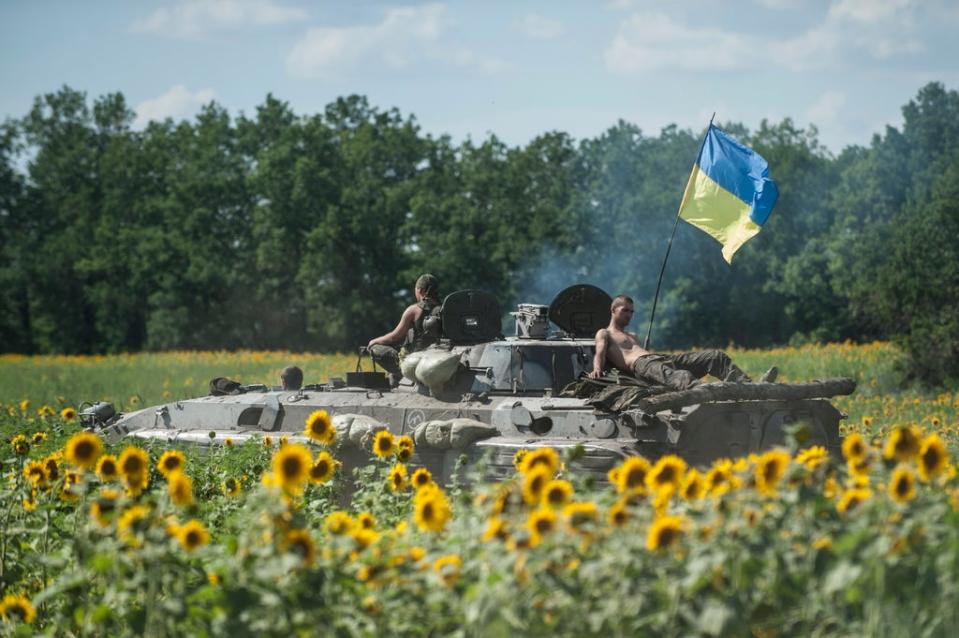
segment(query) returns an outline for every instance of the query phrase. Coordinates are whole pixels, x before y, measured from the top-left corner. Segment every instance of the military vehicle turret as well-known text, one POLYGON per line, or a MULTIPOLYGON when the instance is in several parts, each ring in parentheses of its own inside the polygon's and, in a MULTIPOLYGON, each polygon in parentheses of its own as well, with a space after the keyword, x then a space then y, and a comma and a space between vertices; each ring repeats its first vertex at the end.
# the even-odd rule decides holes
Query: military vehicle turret
POLYGON ((550 305, 520 304, 515 312, 515 335, 503 337, 501 308, 493 295, 477 290, 462 290, 445 297, 438 324, 440 342, 403 360, 404 381, 393 389, 383 372, 354 372, 291 392, 254 385, 237 389, 235 394, 180 400, 126 414, 115 414, 107 404, 97 404, 81 416, 110 441, 124 436, 208 445, 266 435, 303 439, 304 421, 316 410, 327 410, 337 429, 338 458, 348 467, 368 462, 372 434, 381 429, 413 436, 417 449, 411 463, 427 467, 437 480, 448 481, 459 456, 475 460, 485 455, 490 479, 512 473, 515 451, 548 446, 560 449, 583 446, 572 468, 606 481, 606 472, 630 454, 652 458, 674 452, 694 465, 705 465, 720 457, 736 457, 783 444, 790 425, 805 423, 806 445, 821 445, 835 453, 840 447, 838 424, 843 416, 826 398, 852 392, 856 384, 848 378, 797 384, 706 383, 681 393, 643 384, 623 374, 595 382, 584 379, 592 367, 595 331, 609 324, 611 297, 598 287, 579 283, 560 292, 550 305))

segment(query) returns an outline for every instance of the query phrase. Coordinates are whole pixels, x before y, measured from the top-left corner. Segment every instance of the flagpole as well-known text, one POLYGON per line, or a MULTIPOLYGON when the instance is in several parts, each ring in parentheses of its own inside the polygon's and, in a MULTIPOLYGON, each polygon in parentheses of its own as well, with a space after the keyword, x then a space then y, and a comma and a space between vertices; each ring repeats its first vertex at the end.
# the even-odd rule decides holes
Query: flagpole
MULTIPOLYGON (((643 348, 648 349, 649 347, 652 327, 662 281, 666 265, 669 255, 682 210, 682 202, 675 218, 671 234, 667 245, 667 249, 663 260, 656 287, 646 336, 644 340, 643 348)), ((694 163, 694 169, 702 154, 702 151, 704 147, 715 116, 715 112, 713 112, 703 139, 700 150, 694 163)))

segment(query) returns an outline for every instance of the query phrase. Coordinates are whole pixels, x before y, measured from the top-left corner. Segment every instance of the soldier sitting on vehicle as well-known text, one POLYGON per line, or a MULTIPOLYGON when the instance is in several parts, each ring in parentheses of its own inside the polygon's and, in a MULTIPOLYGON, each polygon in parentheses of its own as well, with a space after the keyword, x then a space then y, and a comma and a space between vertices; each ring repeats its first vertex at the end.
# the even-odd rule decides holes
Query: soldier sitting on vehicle
MULTIPOLYGON (((642 380, 667 387, 676 391, 689 389, 699 384, 699 379, 709 374, 724 381, 735 382, 751 382, 750 377, 734 363, 724 351, 710 350, 668 355, 653 353, 641 347, 633 334, 624 331, 632 318, 634 310, 633 300, 624 294, 613 299, 611 307, 611 319, 609 327, 597 330, 593 370, 588 375, 594 379, 601 377, 607 363, 624 372, 630 373, 642 380)), ((766 383, 775 381, 779 370, 772 366, 759 381, 766 383)))
POLYGON ((392 386, 396 386, 402 378, 399 363, 401 345, 403 353, 409 353, 424 349, 437 340, 437 335, 424 327, 424 321, 431 316, 440 304, 438 297, 438 279, 430 274, 423 274, 416 281, 414 291, 417 303, 411 305, 404 311, 398 324, 391 332, 370 340, 367 347, 373 360, 389 373, 392 386))

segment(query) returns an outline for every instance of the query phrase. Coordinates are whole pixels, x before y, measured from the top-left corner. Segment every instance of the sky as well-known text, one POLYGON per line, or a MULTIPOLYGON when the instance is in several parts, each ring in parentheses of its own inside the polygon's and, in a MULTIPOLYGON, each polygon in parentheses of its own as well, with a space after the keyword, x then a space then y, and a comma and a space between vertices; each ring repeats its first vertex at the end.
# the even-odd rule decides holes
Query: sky
POLYGON ((414 115, 425 133, 481 140, 493 134, 511 145, 521 145, 545 131, 562 130, 579 139, 597 136, 623 118, 653 136, 670 123, 700 131, 715 111, 717 121, 736 121, 755 129, 764 117, 776 122, 788 116, 800 125, 817 124, 821 142, 835 154, 849 144, 868 144, 873 134, 901 124, 901 109, 927 81, 941 81, 951 90, 959 87, 959 0, 693 0, 678 2, 616 0, 532 2, 490 0, 470 2, 309 2, 305 0, 100 0, 96 1, 0 0, 0 120, 24 116, 37 96, 68 85, 93 97, 120 91, 136 113, 135 128, 152 119, 193 117, 211 99, 235 113, 253 114, 269 92, 303 115, 319 112, 339 95, 362 94, 375 106, 414 115))

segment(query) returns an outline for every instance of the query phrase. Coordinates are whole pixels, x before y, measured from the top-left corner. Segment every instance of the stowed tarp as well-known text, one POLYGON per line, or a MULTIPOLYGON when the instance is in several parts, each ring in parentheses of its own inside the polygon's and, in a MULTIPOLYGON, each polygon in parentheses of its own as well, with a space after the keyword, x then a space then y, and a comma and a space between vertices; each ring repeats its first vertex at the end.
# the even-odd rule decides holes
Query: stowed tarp
POLYGON ((604 411, 620 412, 634 406, 638 400, 670 392, 670 388, 661 385, 648 383, 633 376, 613 369, 598 379, 582 378, 568 385, 561 391, 560 396, 587 399, 587 404, 604 411))
POLYGON ((632 408, 638 408, 651 412, 678 408, 711 401, 754 400, 799 400, 830 397, 851 394, 857 385, 851 378, 835 378, 792 384, 770 383, 737 383, 721 382, 701 384, 687 390, 675 391, 665 386, 647 383, 630 375, 613 370, 599 379, 584 378, 570 384, 561 392, 561 396, 574 397, 588 399, 587 404, 601 410, 617 412, 632 408))

